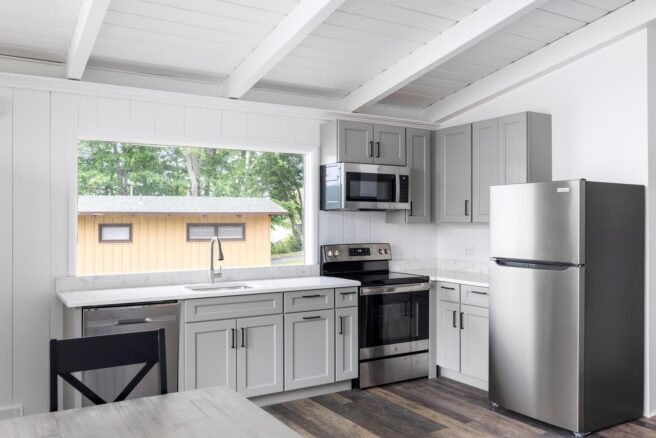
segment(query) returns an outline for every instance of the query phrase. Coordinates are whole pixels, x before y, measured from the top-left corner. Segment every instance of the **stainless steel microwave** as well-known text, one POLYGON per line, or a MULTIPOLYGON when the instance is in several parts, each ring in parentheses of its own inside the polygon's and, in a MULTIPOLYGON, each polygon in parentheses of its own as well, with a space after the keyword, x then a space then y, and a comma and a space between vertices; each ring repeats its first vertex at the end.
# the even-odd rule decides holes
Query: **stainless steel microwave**
POLYGON ((410 210, 409 190, 410 178, 408 170, 403 167, 367 164, 343 163, 337 163, 321 166, 321 210, 410 210))

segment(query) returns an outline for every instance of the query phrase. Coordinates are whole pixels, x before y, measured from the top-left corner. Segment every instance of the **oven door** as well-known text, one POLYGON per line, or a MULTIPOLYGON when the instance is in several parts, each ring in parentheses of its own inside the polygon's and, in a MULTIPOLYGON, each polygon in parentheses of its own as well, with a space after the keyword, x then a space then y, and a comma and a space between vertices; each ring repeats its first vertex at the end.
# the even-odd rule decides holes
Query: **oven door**
POLYGON ((429 295, 430 285, 426 283, 417 284, 373 287, 362 287, 360 291, 359 312, 359 332, 360 360, 365 360, 428 350, 429 322, 429 295))

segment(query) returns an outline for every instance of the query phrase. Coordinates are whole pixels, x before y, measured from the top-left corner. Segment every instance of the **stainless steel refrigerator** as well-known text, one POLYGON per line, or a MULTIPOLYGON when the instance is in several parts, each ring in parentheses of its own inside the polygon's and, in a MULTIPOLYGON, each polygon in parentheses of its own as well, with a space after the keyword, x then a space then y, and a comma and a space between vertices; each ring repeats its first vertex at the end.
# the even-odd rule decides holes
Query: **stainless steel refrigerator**
POLYGON ((645 192, 643 186, 573 180, 564 181, 496 186, 491 188, 490 243, 490 367, 489 398, 492 403, 551 424, 582 434, 641 417, 643 411, 644 313, 645 192))

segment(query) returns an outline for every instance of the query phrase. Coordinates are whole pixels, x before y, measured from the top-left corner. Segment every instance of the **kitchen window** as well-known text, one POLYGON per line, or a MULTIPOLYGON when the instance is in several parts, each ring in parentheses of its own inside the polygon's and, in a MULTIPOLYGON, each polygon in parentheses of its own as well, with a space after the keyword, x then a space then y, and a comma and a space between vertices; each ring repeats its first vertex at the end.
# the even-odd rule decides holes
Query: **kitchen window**
POLYGON ((304 264, 305 154, 236 149, 152 145, 107 141, 79 140, 78 148, 76 275, 121 274, 125 273, 204 270, 209 268, 209 240, 216 235, 222 240, 225 260, 219 263, 224 267, 260 267, 304 264), (112 245, 108 243, 129 243, 131 245, 112 245))
POLYGON ((222 240, 245 240, 245 224, 208 224, 202 223, 198 224, 190 223, 187 226, 187 241, 208 241, 215 236, 222 240))
POLYGON ((101 243, 132 243, 132 224, 99 224, 98 231, 98 241, 101 243))

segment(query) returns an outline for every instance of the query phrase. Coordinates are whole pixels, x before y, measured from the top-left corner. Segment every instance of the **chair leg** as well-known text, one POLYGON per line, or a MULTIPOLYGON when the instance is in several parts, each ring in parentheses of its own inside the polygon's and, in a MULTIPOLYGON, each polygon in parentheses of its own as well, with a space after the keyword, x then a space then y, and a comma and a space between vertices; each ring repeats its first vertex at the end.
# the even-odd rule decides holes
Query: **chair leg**
POLYGON ((167 372, 165 338, 165 331, 162 327, 158 330, 159 350, 159 359, 158 368, 160 380, 160 394, 168 394, 167 381, 167 372))
POLYGON ((50 412, 54 412, 58 410, 58 386, 56 368, 57 356, 57 352, 56 345, 57 341, 55 339, 51 339, 50 342, 50 406, 50 412))

